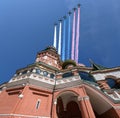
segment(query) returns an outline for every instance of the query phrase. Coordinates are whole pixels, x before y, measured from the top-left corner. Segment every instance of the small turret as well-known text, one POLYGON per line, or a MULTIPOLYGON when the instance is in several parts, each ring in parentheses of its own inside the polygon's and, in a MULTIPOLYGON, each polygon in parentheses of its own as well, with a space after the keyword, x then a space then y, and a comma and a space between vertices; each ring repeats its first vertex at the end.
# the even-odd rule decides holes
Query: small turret
POLYGON ((57 50, 54 48, 56 47, 50 46, 48 47, 44 50, 40 52, 38 52, 36 60, 36 62, 43 62, 47 64, 57 68, 59 69, 63 68, 61 66, 61 62, 58 52, 57 54, 57 50))

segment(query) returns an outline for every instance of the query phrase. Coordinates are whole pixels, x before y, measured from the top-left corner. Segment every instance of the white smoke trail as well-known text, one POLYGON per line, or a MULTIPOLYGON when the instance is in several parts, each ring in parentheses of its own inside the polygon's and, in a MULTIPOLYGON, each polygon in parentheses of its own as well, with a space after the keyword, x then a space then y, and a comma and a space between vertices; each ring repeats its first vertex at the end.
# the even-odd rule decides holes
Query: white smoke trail
POLYGON ((62 21, 60 21, 59 28, 59 36, 58 49, 58 54, 61 55, 61 41, 62 29, 62 21))
POLYGON ((56 49, 57 45, 57 25, 55 23, 54 30, 54 40, 53 45, 56 49))
POLYGON ((72 46, 71 55, 71 59, 74 60, 75 56, 74 58, 74 53, 75 41, 75 27, 76 21, 75 23, 76 19, 76 9, 74 9, 73 24, 72 33, 72 46))
POLYGON ((77 24, 76 37, 76 43, 75 56, 75 60, 78 64, 78 60, 79 48, 79 37, 80 23, 80 6, 78 6, 78 11, 77 20, 77 24))

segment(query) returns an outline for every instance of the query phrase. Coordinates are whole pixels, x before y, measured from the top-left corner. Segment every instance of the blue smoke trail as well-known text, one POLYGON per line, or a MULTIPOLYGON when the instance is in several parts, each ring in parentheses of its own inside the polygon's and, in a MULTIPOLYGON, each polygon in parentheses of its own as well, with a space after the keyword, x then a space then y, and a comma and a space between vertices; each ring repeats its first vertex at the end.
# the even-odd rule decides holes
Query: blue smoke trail
POLYGON ((71 12, 67 13, 69 14, 68 19, 68 37, 67 50, 67 59, 70 59, 71 47, 70 49, 71 42, 70 44, 71 40, 71 12))
POLYGON ((62 49, 62 59, 64 62, 65 58, 65 54, 66 50, 65 51, 66 40, 65 42, 66 38, 66 16, 64 16, 64 20, 63 29, 63 41, 62 46, 63 44, 62 49))

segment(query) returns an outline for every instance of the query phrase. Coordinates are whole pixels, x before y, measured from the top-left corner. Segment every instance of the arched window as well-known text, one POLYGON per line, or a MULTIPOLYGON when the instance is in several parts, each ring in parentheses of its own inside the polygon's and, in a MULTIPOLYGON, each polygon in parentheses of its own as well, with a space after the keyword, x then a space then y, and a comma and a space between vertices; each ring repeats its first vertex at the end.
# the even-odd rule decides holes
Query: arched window
POLYGON ((68 77, 73 76, 73 73, 72 72, 69 72, 65 73, 61 76, 64 78, 68 77))
POLYGON ((112 78, 106 78, 107 82, 111 89, 112 88, 119 89, 120 87, 120 85, 116 83, 116 80, 112 78))
POLYGON ((55 75, 54 74, 50 74, 50 78, 54 78, 55 75))
POLYGON ((89 73, 81 71, 79 71, 79 74, 82 80, 90 81, 91 82, 95 82, 94 77, 93 79, 92 75, 89 74, 89 73))
POLYGON ((41 73, 41 70, 40 69, 36 69, 36 73, 39 74, 41 73))
POLYGON ((27 70, 26 70, 22 72, 22 74, 26 74, 27 72, 27 70))
POLYGON ((43 73, 44 76, 47 76, 48 74, 47 70, 46 72, 45 70, 43 73))

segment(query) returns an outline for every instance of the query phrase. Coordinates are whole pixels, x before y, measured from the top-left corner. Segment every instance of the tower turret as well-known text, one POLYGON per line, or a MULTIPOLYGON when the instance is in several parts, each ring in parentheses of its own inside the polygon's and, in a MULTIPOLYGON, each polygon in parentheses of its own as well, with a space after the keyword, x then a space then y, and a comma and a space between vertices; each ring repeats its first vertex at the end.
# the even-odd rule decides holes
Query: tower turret
POLYGON ((36 62, 42 62, 57 68, 59 69, 63 68, 61 66, 61 62, 59 54, 58 54, 56 49, 52 46, 47 47, 45 50, 44 50, 40 52, 38 52, 36 60, 36 62))

